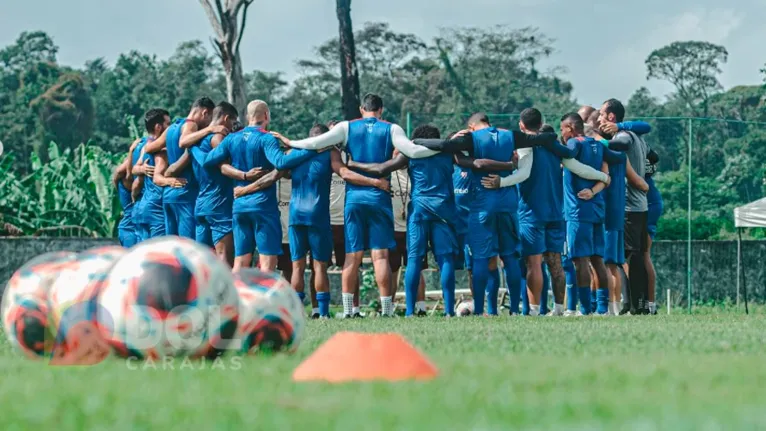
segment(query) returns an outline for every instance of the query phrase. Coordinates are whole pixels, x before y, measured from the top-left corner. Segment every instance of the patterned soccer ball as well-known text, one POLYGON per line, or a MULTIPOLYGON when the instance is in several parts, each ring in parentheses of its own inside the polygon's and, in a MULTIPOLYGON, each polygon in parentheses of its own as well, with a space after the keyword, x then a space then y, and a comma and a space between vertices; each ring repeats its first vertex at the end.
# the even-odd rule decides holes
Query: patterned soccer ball
POLYGON ((77 255, 76 259, 69 261, 62 265, 57 277, 51 286, 49 296, 49 323, 55 336, 52 363, 59 365, 94 365, 104 360, 109 355, 110 350, 97 326, 98 295, 112 267, 126 252, 125 248, 109 246, 87 250, 77 255))
POLYGON ((472 301, 464 301, 456 306, 456 316, 464 317, 472 315, 474 310, 474 306, 472 301))
POLYGON ((280 352, 280 351, 293 352, 298 348, 305 332, 306 320, 303 305, 291 285, 277 273, 265 272, 255 269, 245 269, 234 275, 234 282, 240 299, 240 309, 236 339, 239 343, 239 353, 280 352))
POLYGON ((207 248, 193 241, 177 237, 163 237, 140 244, 132 249, 113 266, 99 294, 98 323, 103 336, 119 356, 150 359, 185 356, 215 358, 226 350, 234 335, 238 310, 238 297, 234 287, 230 269, 207 248))
POLYGON ((46 356, 51 353, 54 338, 50 331, 50 326, 48 322, 49 312, 48 302, 50 288, 62 266, 76 259, 76 254, 72 252, 52 252, 43 254, 29 261, 16 271, 7 282, 3 296, 1 311, 4 330, 9 343, 18 351, 29 358, 38 359, 46 356))

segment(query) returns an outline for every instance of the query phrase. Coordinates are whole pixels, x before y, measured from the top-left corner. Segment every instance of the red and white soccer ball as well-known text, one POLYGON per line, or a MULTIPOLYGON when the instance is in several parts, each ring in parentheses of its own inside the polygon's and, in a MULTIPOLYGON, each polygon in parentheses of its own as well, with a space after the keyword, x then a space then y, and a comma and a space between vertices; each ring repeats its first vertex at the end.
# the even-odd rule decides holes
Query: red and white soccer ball
POLYGON ((52 285, 62 267, 76 259, 76 254, 72 252, 52 252, 40 255, 30 260, 14 273, 7 283, 4 290, 1 311, 4 331, 7 339, 13 348, 29 358, 38 359, 46 356, 51 353, 54 342, 54 337, 50 330, 49 320, 49 293, 52 285))
POLYGON ((109 246, 87 250, 77 255, 76 258, 61 265, 59 272, 50 289, 49 298, 49 322, 52 332, 55 336, 55 346, 53 350, 52 363, 59 365, 94 365, 104 360, 110 353, 110 349, 103 338, 97 326, 98 297, 111 268, 127 251, 121 247, 109 246))
POLYGON ((99 294, 98 323, 104 337, 119 356, 152 359, 181 356, 214 358, 227 350, 235 332, 238 309, 238 299, 230 269, 207 248, 193 241, 177 237, 163 237, 139 244, 122 257, 111 270, 99 294))
POLYGON ((239 353, 294 352, 299 346, 305 334, 306 320, 303 304, 290 284, 277 273, 260 271, 256 269, 245 269, 234 275, 234 282, 239 295, 240 307, 236 339, 239 343, 239 353))

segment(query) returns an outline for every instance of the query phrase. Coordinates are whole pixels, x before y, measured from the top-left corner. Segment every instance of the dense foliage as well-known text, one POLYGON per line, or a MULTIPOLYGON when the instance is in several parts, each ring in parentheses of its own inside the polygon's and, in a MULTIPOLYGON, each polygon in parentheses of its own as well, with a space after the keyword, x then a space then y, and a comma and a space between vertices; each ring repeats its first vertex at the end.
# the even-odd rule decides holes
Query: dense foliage
MULTIPOLYGON (((29 233, 59 225, 83 226, 85 234, 110 235, 119 214, 109 183, 109 172, 139 130, 142 113, 150 107, 165 107, 174 116, 184 116, 193 100, 204 94, 221 101, 227 92, 219 60, 199 41, 183 42, 167 60, 136 51, 121 54, 113 65, 96 58, 79 70, 58 63, 56 43, 44 32, 24 32, 13 44, 0 49, 0 138, 9 154, 0 157, 0 217, 29 233)), ((732 121, 669 119, 650 120, 655 128, 648 141, 663 156, 657 180, 665 198, 666 212, 660 227, 660 239, 685 238, 686 224, 689 126, 693 145, 693 237, 700 239, 725 237, 732 233, 731 208, 766 194, 766 124, 754 124, 766 120, 766 91, 761 85, 742 86, 723 91, 717 77, 728 55, 724 47, 700 42, 677 42, 652 52, 647 59, 647 78, 670 81, 676 90, 662 101, 641 87, 627 102, 630 117, 695 117, 704 115, 732 121)), ((554 53, 554 43, 535 29, 486 28, 452 28, 429 42, 413 34, 395 32, 385 23, 367 23, 354 33, 361 92, 380 92, 386 103, 385 118, 405 125, 409 119, 413 126, 430 121, 449 131, 460 127, 466 114, 478 110, 499 114, 498 125, 514 127, 513 115, 532 105, 553 117, 577 107, 571 83, 561 79, 559 69, 538 70, 538 62, 554 53)), ((290 83, 279 73, 254 70, 245 74, 247 99, 261 98, 271 104, 274 128, 292 137, 303 137, 315 122, 342 118, 337 38, 318 45, 312 58, 296 60, 301 74, 290 83)))

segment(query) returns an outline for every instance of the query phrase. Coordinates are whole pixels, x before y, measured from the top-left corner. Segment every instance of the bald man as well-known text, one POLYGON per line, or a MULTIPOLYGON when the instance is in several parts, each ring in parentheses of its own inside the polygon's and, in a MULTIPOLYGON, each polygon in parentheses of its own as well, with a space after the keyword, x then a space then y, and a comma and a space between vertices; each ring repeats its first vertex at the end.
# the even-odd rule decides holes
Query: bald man
MULTIPOLYGON (((245 192, 239 196, 236 192, 233 207, 233 227, 235 256, 234 271, 251 266, 254 252, 257 248, 259 255, 259 267, 263 270, 272 271, 276 269, 278 257, 282 254, 282 229, 275 184, 271 182, 266 188, 256 187, 244 178, 236 180, 236 186, 244 188, 245 192)), ((264 101, 256 100, 249 103, 247 107, 248 126, 239 132, 228 135, 221 144, 210 152, 204 164, 206 168, 218 169, 220 165, 228 160, 233 167, 245 173, 256 168, 273 171, 266 176, 275 182, 282 175, 279 171, 289 170, 314 156, 317 152, 305 150, 295 150, 287 154, 282 151, 278 140, 267 131, 271 119, 269 107, 264 101)))

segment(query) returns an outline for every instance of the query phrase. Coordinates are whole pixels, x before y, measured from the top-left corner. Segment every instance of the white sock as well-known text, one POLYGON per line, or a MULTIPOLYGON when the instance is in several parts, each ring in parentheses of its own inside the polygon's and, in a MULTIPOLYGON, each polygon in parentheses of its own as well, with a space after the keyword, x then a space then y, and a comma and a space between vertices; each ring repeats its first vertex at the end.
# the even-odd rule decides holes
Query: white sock
POLYGON ((653 302, 648 302, 648 307, 650 311, 650 312, 654 313, 656 310, 656 304, 653 302))
POLYGON ((415 305, 415 309, 418 311, 426 311, 426 305, 425 301, 417 301, 415 305))
POLYGON ((360 314, 360 307, 356 306, 355 305, 352 309, 352 313, 355 314, 360 314))
POLYGON ((562 304, 554 304, 554 314, 563 314, 564 310, 564 305, 562 304))
POLYGON ((621 306, 620 308, 621 303, 619 302, 610 302, 610 308, 611 314, 615 315, 619 315, 620 310, 621 312, 621 306))
POLYGON ((319 314, 319 308, 312 308, 312 315, 315 314, 319 314))
POLYGON ((393 305, 392 298, 391 296, 387 296, 385 297, 381 296, 381 300, 382 314, 385 316, 392 316, 393 314, 393 305))
POLYGON ((530 304, 529 308, 530 308, 529 316, 539 316, 540 312, 540 305, 536 305, 530 304))
POLYGON ((343 309, 344 315, 352 315, 354 293, 344 293, 346 292, 342 293, 342 297, 343 309))

